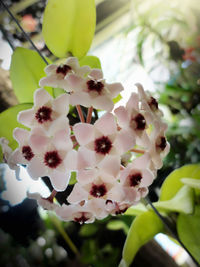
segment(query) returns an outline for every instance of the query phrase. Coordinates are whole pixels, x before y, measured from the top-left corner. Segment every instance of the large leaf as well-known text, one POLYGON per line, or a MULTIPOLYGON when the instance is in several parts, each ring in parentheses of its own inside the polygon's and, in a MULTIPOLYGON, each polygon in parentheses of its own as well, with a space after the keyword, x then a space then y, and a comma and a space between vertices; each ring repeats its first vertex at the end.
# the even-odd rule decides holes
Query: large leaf
POLYGON ((173 211, 174 212, 180 212, 188 214, 192 213, 194 209, 194 190, 188 186, 186 185, 182 187, 181 188, 173 198, 169 200, 164 201, 160 201, 153 203, 156 208, 160 211, 169 212, 173 211))
POLYGON ((9 146, 13 149, 15 149, 18 145, 18 144, 13 138, 13 132, 14 128, 18 127, 25 128, 23 125, 17 122, 17 115, 20 111, 31 108, 33 104, 29 103, 25 104, 20 104, 10 108, 1 113, 0 114, 0 126, 1 124, 0 131, 0 137, 5 137, 9 142, 9 146))
POLYGON ((181 181, 185 184, 193 188, 200 189, 200 179, 196 179, 186 178, 182 178, 181 181))
POLYGON ((197 261, 198 261, 200 265, 200 235, 199 230, 200 232, 200 206, 196 206, 194 215, 190 215, 180 214, 177 220, 177 229, 179 237, 186 247, 197 261))
POLYGON ((89 49, 94 35, 96 22, 96 15, 95 0, 58 0, 49 0, 45 9, 43 23, 43 27, 42 31, 46 44, 53 54, 59 57, 66 57, 67 53, 72 53, 72 55, 81 58, 87 53, 89 49))
MULTIPOLYGON (((19 102, 22 103, 26 103, 33 102, 33 96, 34 92, 38 87, 39 89, 39 81, 42 77, 46 76, 44 69, 46 66, 46 64, 38 54, 38 53, 32 50, 20 47, 17 47, 12 56, 11 66, 10 71, 10 75, 14 91, 16 95, 19 102)), ((52 96, 52 89, 48 87, 46 89, 52 96)))
POLYGON ((161 188, 160 199, 160 201, 171 200, 169 199, 173 198, 180 189, 184 185, 181 180, 181 179, 185 177, 190 178, 188 177, 193 178, 200 179, 200 164, 189 164, 191 165, 186 165, 172 172, 165 180, 161 188))
POLYGON ((156 214, 152 211, 146 211, 140 215, 135 218, 131 226, 124 246, 123 251, 123 257, 120 266, 129 266, 133 260, 137 252, 140 248, 143 245, 153 238, 156 234, 163 231, 164 227, 161 221, 156 214))
POLYGON ((89 66, 92 68, 102 69, 101 68, 101 63, 98 57, 89 55, 84 57, 79 61, 80 66, 88 65, 89 66))

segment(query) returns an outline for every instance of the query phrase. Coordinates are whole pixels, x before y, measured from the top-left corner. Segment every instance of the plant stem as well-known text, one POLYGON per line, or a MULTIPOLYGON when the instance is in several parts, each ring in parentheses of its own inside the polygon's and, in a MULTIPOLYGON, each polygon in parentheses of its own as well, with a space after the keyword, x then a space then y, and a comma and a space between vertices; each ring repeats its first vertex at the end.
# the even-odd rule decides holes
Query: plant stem
POLYGON ((57 192, 54 188, 50 195, 47 199, 48 200, 53 203, 53 200, 57 193, 57 192))
POLYGON ((85 123, 85 121, 83 113, 81 108, 80 105, 76 105, 76 108, 81 122, 84 123, 85 123))
POLYGON ((86 123, 91 123, 92 116, 93 108, 94 107, 90 107, 88 110, 87 116, 86 123))
POLYGON ((146 152, 143 150, 136 149, 132 149, 129 151, 141 154, 144 154, 146 152))

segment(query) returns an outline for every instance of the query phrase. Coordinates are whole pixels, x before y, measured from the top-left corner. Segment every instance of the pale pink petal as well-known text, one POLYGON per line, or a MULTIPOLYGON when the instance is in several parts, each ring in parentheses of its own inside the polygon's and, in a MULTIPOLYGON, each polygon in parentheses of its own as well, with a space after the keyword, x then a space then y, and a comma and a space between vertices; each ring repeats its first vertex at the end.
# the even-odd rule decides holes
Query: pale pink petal
POLYGON ((13 132, 13 136, 15 139, 19 144, 21 146, 28 140, 30 133, 30 132, 24 129, 20 128, 15 128, 13 132))
POLYGON ((77 123, 73 128, 76 139, 80 145, 85 145, 94 140, 94 129, 93 125, 86 123, 77 123))
POLYGON ((65 94, 63 94, 59 96, 55 99, 53 101, 52 108, 57 112, 63 115, 67 115, 69 110, 69 96, 66 92, 65 94))
POLYGON ((52 142, 57 149, 58 150, 62 150, 69 151, 71 148, 72 150, 73 144, 69 136, 68 134, 67 136, 67 132, 64 128, 63 130, 60 130, 56 132, 52 140, 52 142))
POLYGON ((123 192, 122 187, 119 183, 115 183, 117 184, 113 187, 111 189, 107 194, 107 199, 114 201, 121 202, 124 198, 124 190, 123 192))
POLYGON ((103 110, 110 111, 113 109, 114 105, 113 101, 106 95, 104 95, 100 96, 102 95, 92 98, 91 99, 92 102, 90 103, 94 108, 103 110))
POLYGON ((78 157, 77 168, 79 169, 90 168, 94 167, 94 166, 96 162, 95 152, 93 151, 91 151, 84 147, 80 147, 78 151, 78 157))
POLYGON ((141 156, 134 159, 133 162, 129 165, 133 168, 141 169, 148 168, 150 164, 151 160, 151 157, 149 153, 146 153, 141 156))
POLYGON ((70 134, 69 121, 67 117, 65 116, 60 116, 60 117, 53 121, 50 126, 48 131, 49 135, 54 136, 57 132, 61 130, 65 130, 66 135, 69 136, 70 134))
POLYGON ((124 89, 121 83, 113 83, 111 84, 107 84, 106 86, 110 92, 112 98, 114 98, 118 96, 120 92, 124 90, 124 89))
POLYGON ((54 64, 51 64, 47 66, 47 68, 46 66, 44 70, 47 75, 55 72, 58 67, 58 66, 54 64))
POLYGON ((136 83, 135 86, 136 86, 138 90, 138 94, 139 94, 141 100, 146 100, 147 96, 146 95, 143 87, 140 83, 136 83))
POLYGON ((142 170, 142 179, 140 185, 140 187, 145 187, 151 185, 154 179, 154 176, 152 172, 148 170, 142 170))
POLYGON ((129 131, 124 130, 120 130, 120 132, 118 133, 114 143, 114 145, 117 149, 120 154, 124 154, 125 153, 134 147, 135 143, 136 143, 136 139, 134 134, 129 131))
POLYGON ((88 93, 82 92, 75 92, 77 93, 72 93, 70 96, 70 104, 73 106, 77 105, 81 105, 85 107, 91 107, 92 100, 88 93))
POLYGON ((112 156, 106 155, 108 156, 105 156, 103 160, 98 164, 98 167, 106 173, 107 173, 115 177, 117 177, 118 174, 120 170, 120 157, 118 156, 112 156))
POLYGON ((93 182, 97 174, 97 171, 95 169, 92 169, 88 170, 80 170, 77 175, 77 180, 80 184, 85 185, 83 184, 88 184, 93 182))
POLYGON ((130 187, 123 187, 124 194, 124 198, 123 201, 127 202, 131 202, 131 203, 137 200, 138 197, 137 192, 136 190, 130 187))
POLYGON ((30 109, 19 112, 17 118, 18 122, 30 128, 32 124, 33 118, 34 120, 35 114, 33 107, 32 109, 30 109))
POLYGON ((41 159, 42 158, 34 157, 30 162, 27 167, 27 171, 29 174, 31 178, 36 180, 40 177, 46 176, 47 174, 46 166, 44 164, 41 159))
POLYGON ((117 131, 117 127, 114 116, 110 113, 107 113, 105 114, 99 119, 95 122, 95 128, 99 130, 101 132, 106 136, 108 135, 115 134, 117 131))
POLYGON ((56 88, 61 88, 67 90, 65 91, 69 91, 68 85, 66 81, 62 76, 60 77, 56 74, 52 74, 51 76, 45 77, 40 80, 39 84, 41 87, 48 86, 56 88))
POLYGON ((122 106, 118 107, 118 108, 114 110, 115 115, 116 114, 118 121, 119 126, 123 127, 128 128, 129 124, 129 116, 127 110, 122 106))
POLYGON ((44 198, 38 193, 31 193, 27 192, 27 196, 29 199, 33 199, 36 200, 41 207, 46 210, 54 210, 58 207, 60 207, 54 203, 50 202, 48 199, 44 198))
POLYGON ((71 73, 67 75, 65 79, 65 80, 67 83, 69 87, 69 89, 70 87, 72 91, 77 92, 75 91, 80 91, 83 83, 84 83, 85 79, 84 79, 81 77, 75 74, 71 74, 71 73))
POLYGON ((101 70, 99 69, 92 69, 92 70, 89 75, 90 76, 94 79, 97 80, 99 80, 103 78, 103 74, 101 70))
POLYGON ((76 72, 78 75, 83 76, 84 76, 90 72, 91 68, 88 66, 83 66, 79 68, 76 72))
POLYGON ((11 165, 20 164, 22 164, 27 165, 28 163, 28 162, 23 156, 20 149, 18 147, 16 150, 12 152, 12 153, 8 159, 8 163, 11 163, 11 165))
POLYGON ((65 64, 70 66, 71 67, 75 70, 80 67, 79 64, 78 59, 75 57, 68 57, 66 60, 65 64))
POLYGON ((138 111, 139 109, 139 104, 138 106, 139 102, 139 99, 138 94, 134 93, 132 93, 128 101, 126 106, 127 110, 132 111, 130 110, 134 109, 138 111))
POLYGON ((75 170, 73 171, 77 170, 78 158, 78 152, 74 150, 70 150, 67 154, 64 160, 64 165, 65 165, 67 170, 72 170, 70 171, 75 170))
POLYGON ((69 181, 70 177, 70 173, 69 172, 65 172, 65 173, 57 171, 58 170, 53 170, 49 175, 49 177, 51 181, 51 183, 53 187, 56 191, 63 191, 67 188, 69 181))
POLYGON ((45 90, 41 88, 40 88, 36 90, 34 94, 34 106, 40 107, 47 103, 48 103, 48 102, 53 100, 52 96, 45 90))
POLYGON ((50 141, 48 137, 44 136, 45 135, 32 134, 30 137, 30 143, 31 147, 35 152, 40 153, 44 152, 49 142, 50 141))
POLYGON ((87 205, 88 205, 89 210, 94 214, 97 219, 102 219, 108 216, 108 211, 106 209, 105 200, 100 198, 98 199, 97 198, 89 200, 87 205))
POLYGON ((80 184, 78 183, 77 182, 74 186, 72 191, 70 195, 68 196, 67 201, 70 203, 78 203, 84 200, 87 200, 88 198, 88 192, 84 190, 80 184))

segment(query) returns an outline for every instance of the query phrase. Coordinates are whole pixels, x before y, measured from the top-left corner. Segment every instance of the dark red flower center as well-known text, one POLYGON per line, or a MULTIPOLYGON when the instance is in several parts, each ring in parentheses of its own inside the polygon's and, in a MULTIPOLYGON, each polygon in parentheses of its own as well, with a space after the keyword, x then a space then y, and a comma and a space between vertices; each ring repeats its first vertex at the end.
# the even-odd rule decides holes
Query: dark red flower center
POLYGON ((90 194, 95 197, 98 198, 102 197, 106 194, 107 190, 104 184, 98 185, 93 184, 93 185, 90 191, 90 194))
POLYGON ((146 126, 146 121, 143 115, 139 113, 136 117, 131 120, 134 120, 135 124, 135 129, 138 130, 144 130, 146 126))
POLYGON ((140 184, 142 177, 141 173, 137 173, 129 175, 128 179, 129 177, 129 185, 132 187, 134 187, 140 184))
POLYGON ((42 124, 43 123, 47 121, 50 121, 51 119, 52 109, 48 107, 44 106, 40 107, 42 108, 39 108, 35 115, 36 120, 40 123, 42 124))
POLYGON ((158 103, 156 99, 152 97, 151 97, 149 102, 148 103, 152 111, 154 111, 158 110, 158 103))
POLYGON ((94 144, 94 148, 96 152, 104 155, 109 153, 112 147, 112 143, 108 137, 104 136, 101 137, 95 140, 94 144))
POLYGON ((162 152, 165 148, 166 148, 167 144, 166 138, 163 136, 158 139, 156 147, 160 148, 162 152))
POLYGON ((104 84, 101 82, 99 82, 94 80, 90 80, 87 82, 88 90, 91 91, 95 91, 99 94, 101 94, 102 89, 104 88, 104 84))
POLYGON ((22 153, 24 158, 29 161, 34 157, 34 154, 30 146, 23 146, 22 149, 22 153))
POLYGON ((74 221, 77 222, 81 224, 85 223, 85 222, 90 218, 85 215, 88 215, 84 212, 82 212, 80 217, 76 217, 75 216, 74 221))
POLYGON ((115 210, 115 214, 118 215, 125 213, 128 208, 128 206, 122 209, 119 208, 116 212, 115 210))
POLYGON ((45 156, 44 157, 44 161, 45 165, 51 168, 55 168, 59 165, 61 164, 62 160, 59 155, 57 151, 49 151, 51 152, 46 152, 45 156))
POLYGON ((65 76, 68 72, 69 71, 72 69, 69 65, 63 65, 59 66, 56 70, 56 73, 59 74, 60 73, 64 75, 65 76))

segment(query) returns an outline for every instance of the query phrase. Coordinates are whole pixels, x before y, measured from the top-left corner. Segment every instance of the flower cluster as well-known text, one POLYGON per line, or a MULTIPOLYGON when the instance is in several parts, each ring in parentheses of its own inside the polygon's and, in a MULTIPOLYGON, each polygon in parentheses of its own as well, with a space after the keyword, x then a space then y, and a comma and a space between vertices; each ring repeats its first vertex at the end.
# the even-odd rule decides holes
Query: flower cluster
POLYGON ((162 167, 162 160, 169 150, 169 145, 165 136, 166 124, 162 122, 162 112, 159 108, 156 100, 149 92, 145 92, 140 84, 136 84, 139 93, 132 93, 125 107, 121 106, 113 111, 114 105, 112 100, 124 89, 120 83, 108 84, 103 78, 102 71, 98 69, 92 69, 87 66, 80 67, 76 58, 67 58, 66 64, 60 66, 52 65, 47 66, 45 70, 47 76, 40 80, 40 87, 48 86, 63 88, 67 92, 54 99, 43 87, 35 91, 34 98, 34 105, 32 109, 21 111, 18 115, 18 121, 31 130, 26 130, 19 128, 14 129, 14 137, 20 145, 11 155, 9 160, 13 163, 26 165, 29 174, 34 180, 44 176, 48 176, 54 189, 49 197, 45 199, 38 194, 29 195, 29 197, 35 198, 43 208, 54 210, 59 217, 66 221, 72 220, 81 223, 89 223, 97 219, 102 219, 109 215, 117 215, 125 212, 127 208, 139 202, 148 192, 148 187, 153 181, 156 176, 157 170, 162 167), (61 206, 53 202, 53 198, 57 192, 67 189, 72 172, 76 173, 76 183, 67 198, 68 205, 64 204, 61 206), (71 126, 68 119, 69 105, 76 106, 81 121, 71 126), (104 115, 91 124, 93 108, 105 110, 104 115), (88 108, 87 118, 82 114, 81 105, 88 108))

